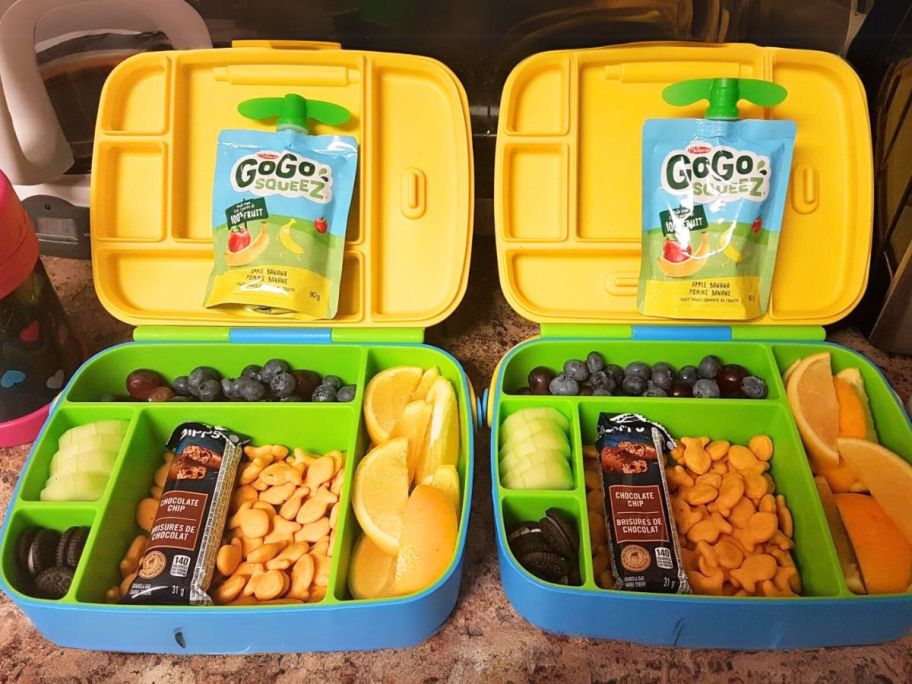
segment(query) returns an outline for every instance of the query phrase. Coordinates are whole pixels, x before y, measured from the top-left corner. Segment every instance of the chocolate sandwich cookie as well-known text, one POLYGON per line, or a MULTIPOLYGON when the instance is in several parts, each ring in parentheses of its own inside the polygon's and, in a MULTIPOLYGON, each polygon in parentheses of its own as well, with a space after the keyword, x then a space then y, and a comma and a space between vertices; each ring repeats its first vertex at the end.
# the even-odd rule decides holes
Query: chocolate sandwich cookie
POLYGON ((66 595, 72 583, 74 572, 73 568, 61 566, 52 566, 41 571, 35 579, 34 584, 38 594, 41 598, 59 599, 66 595))
POLYGON ((570 566, 566 558, 552 551, 525 553, 522 558, 523 565, 528 571, 542 579, 562 584, 567 584, 570 566))
POLYGON ((36 535, 41 528, 35 527, 27 527, 22 530, 19 535, 16 542, 14 554, 16 564, 21 574, 25 577, 30 577, 28 558, 31 545, 36 535))
POLYGON ((67 566, 74 569, 78 564, 84 549, 90 528, 86 526, 75 526, 68 529, 61 538, 61 544, 58 544, 57 557, 57 566, 67 566), (66 543, 61 550, 64 536, 66 536, 66 543))
POLYGON ((570 561, 574 561, 577 559, 579 544, 579 537, 571 520, 561 511, 555 508, 549 508, 546 512, 546 516, 539 521, 539 526, 544 537, 551 549, 570 561))
POLYGON ((531 523, 526 523, 521 525, 509 535, 508 540, 511 549, 516 557, 519 559, 526 554, 534 552, 550 551, 551 549, 541 529, 537 524, 531 523))
POLYGON ((55 556, 55 566, 63 566, 67 565, 66 560, 66 552, 69 541, 76 527, 71 527, 61 533, 56 549, 55 556))
POLYGON ((28 574, 35 579, 43 570, 54 566, 57 546, 61 535, 55 530, 43 528, 37 531, 31 542, 27 556, 27 566, 28 574))

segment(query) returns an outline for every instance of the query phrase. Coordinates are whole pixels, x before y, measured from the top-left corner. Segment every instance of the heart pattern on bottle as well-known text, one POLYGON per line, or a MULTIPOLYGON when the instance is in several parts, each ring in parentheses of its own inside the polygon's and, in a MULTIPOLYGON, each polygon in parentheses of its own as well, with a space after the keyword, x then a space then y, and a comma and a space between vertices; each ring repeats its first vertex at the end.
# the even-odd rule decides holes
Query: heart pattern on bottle
POLYGON ((13 369, 9 369, 0 376, 0 388, 9 389, 25 381, 26 375, 21 371, 13 369))

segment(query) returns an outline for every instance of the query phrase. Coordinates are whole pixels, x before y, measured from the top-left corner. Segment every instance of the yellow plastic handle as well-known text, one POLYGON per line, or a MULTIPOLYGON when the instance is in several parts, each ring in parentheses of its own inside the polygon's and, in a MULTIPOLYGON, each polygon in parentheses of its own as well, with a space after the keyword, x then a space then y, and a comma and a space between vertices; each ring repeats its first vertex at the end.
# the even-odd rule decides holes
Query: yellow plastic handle
POLYGON ((334 50, 341 49, 341 43, 329 41, 286 40, 252 39, 232 40, 232 48, 266 48, 292 50, 334 50))

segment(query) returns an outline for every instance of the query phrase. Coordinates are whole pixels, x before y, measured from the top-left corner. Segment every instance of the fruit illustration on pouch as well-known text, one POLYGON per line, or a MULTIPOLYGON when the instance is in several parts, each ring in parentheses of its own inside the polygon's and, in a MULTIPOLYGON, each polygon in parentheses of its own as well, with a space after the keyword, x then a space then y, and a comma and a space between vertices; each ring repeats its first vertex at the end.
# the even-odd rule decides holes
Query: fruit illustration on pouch
POLYGON ((701 235, 701 242, 697 249, 691 253, 686 252, 691 248, 681 249, 676 243, 670 254, 674 259, 669 258, 669 245, 670 241, 666 241, 663 251, 663 256, 657 259, 658 266, 662 273, 670 277, 678 278, 692 276, 704 267, 707 262, 709 247, 707 231, 703 231, 701 235))
POLYGON ((291 229, 296 222, 296 219, 291 218, 279 228, 278 235, 283 245, 291 252, 297 254, 303 254, 304 250, 301 246, 294 241, 291 234, 291 229))
POLYGON ((666 239, 663 248, 663 258, 674 263, 685 261, 691 257, 692 253, 692 248, 688 245, 682 246, 677 240, 666 239))
POLYGON ((260 231, 256 237, 238 251, 232 251, 229 236, 229 251, 225 252, 224 257, 226 265, 231 266, 242 266, 250 263, 261 255, 265 250, 269 243, 269 235, 266 221, 261 221, 260 231))
POLYGON ((323 217, 318 217, 314 222, 314 227, 316 231, 322 234, 326 233, 328 229, 328 221, 323 217))
POLYGON ((762 228, 762 217, 759 216, 752 221, 751 230, 754 233, 759 233, 762 228))
POLYGON ((236 253, 244 249, 250 245, 252 238, 246 226, 241 226, 229 231, 228 244, 229 252, 236 253))

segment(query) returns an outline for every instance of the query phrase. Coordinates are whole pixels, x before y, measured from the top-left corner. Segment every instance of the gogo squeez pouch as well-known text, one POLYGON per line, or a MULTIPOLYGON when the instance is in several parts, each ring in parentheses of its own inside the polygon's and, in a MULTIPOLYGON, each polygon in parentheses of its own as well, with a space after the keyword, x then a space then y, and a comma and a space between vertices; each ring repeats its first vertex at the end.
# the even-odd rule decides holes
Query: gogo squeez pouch
POLYGON ((777 105, 786 98, 785 88, 769 82, 749 79, 720 78, 683 81, 667 87, 662 96, 669 104, 683 106, 708 98, 707 119, 647 119, 643 131, 643 212, 642 257, 637 307, 642 314, 685 319, 749 320, 761 316, 767 311, 787 191, 796 127, 791 120, 738 120, 737 100, 744 99, 763 106, 777 105))
POLYGON ((219 133, 213 195, 213 238, 215 257, 204 304, 208 307, 232 306, 267 314, 294 314, 297 319, 328 319, 336 315, 348 215, 357 171, 358 147, 354 137, 335 135, 307 135, 306 123, 310 119, 333 125, 345 124, 350 113, 342 106, 289 94, 282 98, 257 98, 240 103, 238 111, 248 119, 276 120, 276 131, 224 130, 219 133))

